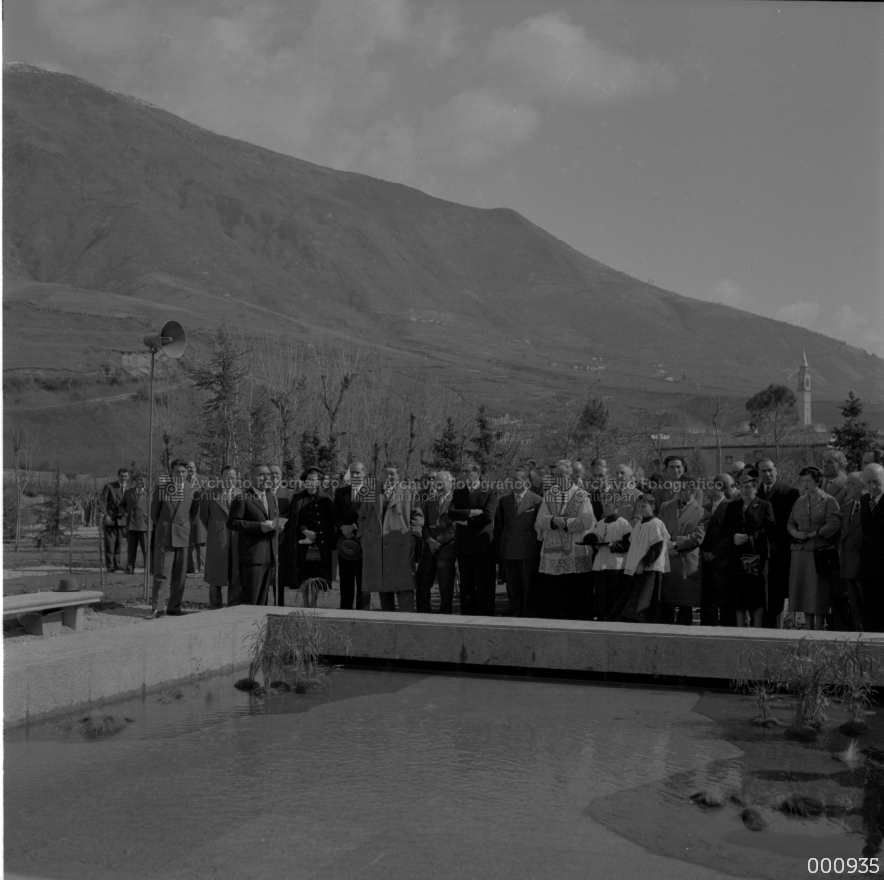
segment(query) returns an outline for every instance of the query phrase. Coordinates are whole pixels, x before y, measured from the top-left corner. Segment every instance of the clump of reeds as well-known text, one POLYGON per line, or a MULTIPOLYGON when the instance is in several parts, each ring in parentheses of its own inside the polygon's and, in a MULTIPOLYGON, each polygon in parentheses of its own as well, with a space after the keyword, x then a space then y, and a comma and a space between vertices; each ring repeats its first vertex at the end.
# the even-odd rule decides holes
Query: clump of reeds
POLYGON ((133 720, 129 718, 118 718, 112 715, 96 716, 87 715, 80 719, 79 731, 84 737, 95 738, 112 735, 125 728, 133 720))
POLYGON ((860 717, 871 706, 876 682, 880 677, 881 671, 879 662, 868 653, 860 635, 855 641, 848 640, 839 644, 836 668, 838 693, 847 704, 851 717, 838 729, 847 736, 857 736, 867 734, 870 728, 860 717))
POLYGON ((864 762, 864 756, 860 748, 857 740, 852 740, 846 748, 841 752, 833 755, 833 758, 845 764, 849 769, 854 770, 859 768, 864 762))
POLYGON ((755 651, 745 651, 740 657, 739 663, 740 673, 731 683, 735 689, 750 694, 760 714, 750 720, 752 724, 768 728, 778 725, 779 721, 772 715, 772 708, 777 694, 786 687, 779 661, 755 651))
POLYGON ((331 668, 325 659, 329 655, 349 654, 349 639, 329 622, 312 613, 297 610, 285 616, 268 615, 260 622, 249 649, 250 665, 248 677, 235 684, 242 690, 258 690, 257 678, 260 673, 264 683, 264 689, 281 690, 280 683, 300 694, 325 691, 328 686, 328 673, 331 668))
POLYGON ((825 811, 825 805, 817 798, 805 795, 790 795, 781 802, 780 808, 785 814, 802 817, 814 817, 823 815, 825 811))
POLYGON ((305 605, 304 607, 316 608, 318 593, 324 591, 330 590, 331 586, 325 579, 318 577, 304 579, 301 584, 302 594, 305 605))
POLYGON ((803 639, 787 646, 783 654, 779 672, 792 699, 792 724, 786 733, 791 738, 806 741, 813 740, 826 725, 831 696, 838 692, 838 648, 830 644, 803 639))

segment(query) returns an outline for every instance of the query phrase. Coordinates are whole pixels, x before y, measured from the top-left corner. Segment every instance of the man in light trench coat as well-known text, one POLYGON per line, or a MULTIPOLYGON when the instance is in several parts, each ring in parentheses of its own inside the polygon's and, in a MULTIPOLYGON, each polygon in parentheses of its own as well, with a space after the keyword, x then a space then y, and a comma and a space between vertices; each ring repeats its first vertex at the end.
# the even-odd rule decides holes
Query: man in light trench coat
POLYGON ((365 593, 378 592, 382 610, 393 611, 410 612, 415 611, 415 575, 418 562, 419 545, 424 519, 417 491, 398 479, 398 468, 389 464, 384 467, 383 485, 375 485, 374 495, 360 505, 357 534, 362 546, 362 588, 365 593))

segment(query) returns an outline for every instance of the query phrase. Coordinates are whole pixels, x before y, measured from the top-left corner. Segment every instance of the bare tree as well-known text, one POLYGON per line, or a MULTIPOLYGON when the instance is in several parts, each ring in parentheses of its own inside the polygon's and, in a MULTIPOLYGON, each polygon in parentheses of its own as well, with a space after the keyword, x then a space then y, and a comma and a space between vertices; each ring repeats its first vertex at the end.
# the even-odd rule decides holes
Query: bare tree
POLYGON ((319 400, 326 422, 327 444, 330 450, 334 450, 333 458, 336 457, 339 436, 338 421, 345 398, 354 385, 360 373, 361 346, 353 340, 344 339, 341 343, 328 342, 315 351, 314 366, 318 379, 319 400))
POLYGON ((276 414, 276 431, 278 456, 285 478, 293 477, 295 470, 295 418, 301 407, 307 383, 303 351, 298 344, 289 338, 259 348, 257 352, 257 374, 266 389, 267 399, 276 414))
POLYGON ((21 534, 21 518, 23 496, 31 477, 30 467, 33 448, 33 441, 31 436, 25 428, 11 431, 11 441, 13 453, 13 462, 16 496, 14 541, 15 539, 15 551, 19 553, 21 534))

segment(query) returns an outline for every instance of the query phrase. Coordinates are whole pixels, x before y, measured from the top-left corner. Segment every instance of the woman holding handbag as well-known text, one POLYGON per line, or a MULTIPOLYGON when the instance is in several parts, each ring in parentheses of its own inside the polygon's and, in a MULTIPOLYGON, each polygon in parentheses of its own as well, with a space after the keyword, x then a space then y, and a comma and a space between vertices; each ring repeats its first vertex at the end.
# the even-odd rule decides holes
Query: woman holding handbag
POLYGON ((307 589, 305 582, 316 578, 323 579, 330 589, 332 577, 332 555, 335 549, 335 532, 332 500, 320 490, 324 474, 320 469, 311 467, 306 470, 301 478, 305 487, 293 496, 288 510, 292 537, 290 552, 295 584, 300 585, 302 589, 304 607, 316 607, 317 593, 315 589, 307 589))
POLYGON ((721 612, 722 620, 735 620, 738 627, 746 626, 748 613, 752 626, 761 628, 767 603, 764 570, 770 552, 769 547, 776 534, 776 524, 772 506, 769 502, 757 497, 759 472, 753 468, 746 468, 738 478, 740 497, 728 503, 721 523, 716 555, 728 561, 723 573, 724 586, 721 612))
POLYGON ((824 629, 825 616, 830 610, 830 582, 832 577, 838 578, 837 558, 834 541, 840 529, 839 503, 820 489, 824 479, 821 470, 813 465, 802 469, 799 474, 801 494, 792 509, 787 528, 792 540, 788 611, 793 612, 804 612, 807 630, 824 629))

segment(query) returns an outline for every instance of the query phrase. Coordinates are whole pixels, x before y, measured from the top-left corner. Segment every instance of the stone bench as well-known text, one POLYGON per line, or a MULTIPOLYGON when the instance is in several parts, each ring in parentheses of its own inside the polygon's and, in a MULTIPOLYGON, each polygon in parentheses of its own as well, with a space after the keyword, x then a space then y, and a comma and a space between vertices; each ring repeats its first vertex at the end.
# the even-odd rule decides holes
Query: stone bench
POLYGON ((28 594, 3 596, 3 618, 17 617, 21 619, 27 633, 33 635, 43 635, 65 626, 75 631, 83 630, 85 606, 102 601, 104 593, 100 591, 48 591, 28 594))

